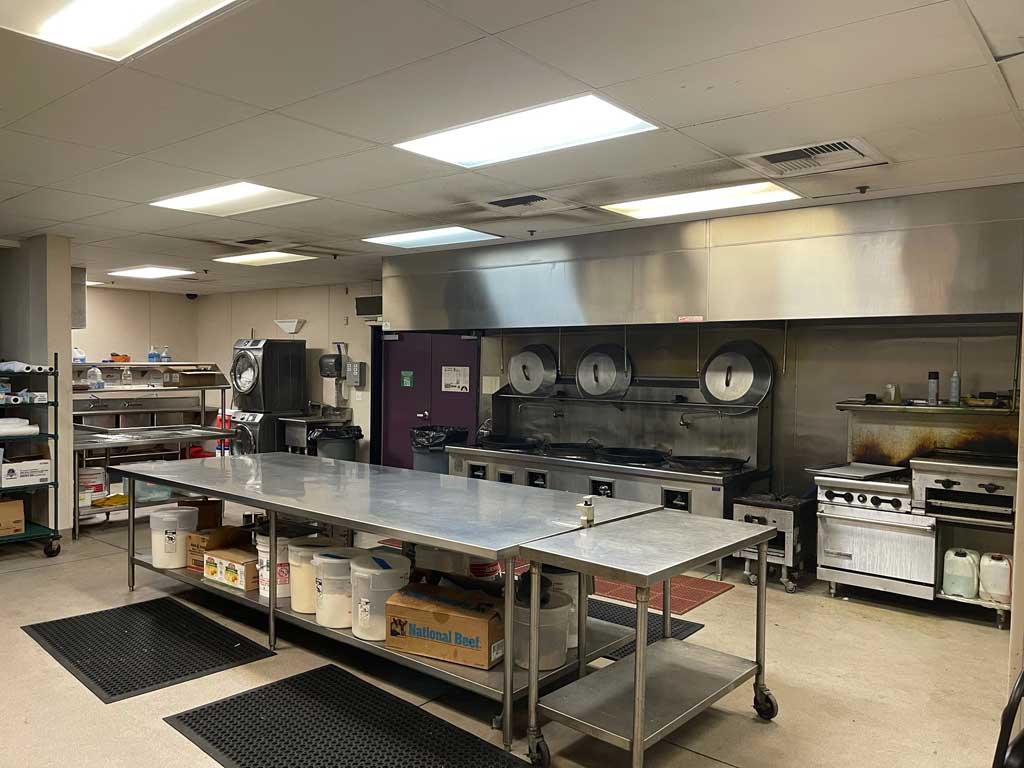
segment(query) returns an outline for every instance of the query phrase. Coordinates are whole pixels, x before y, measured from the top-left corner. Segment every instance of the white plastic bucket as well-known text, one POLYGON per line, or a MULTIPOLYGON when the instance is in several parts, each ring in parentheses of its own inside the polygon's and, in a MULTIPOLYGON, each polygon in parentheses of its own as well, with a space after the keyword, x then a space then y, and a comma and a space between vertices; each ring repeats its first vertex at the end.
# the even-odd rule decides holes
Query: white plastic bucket
POLYGON ((312 561, 315 555, 337 546, 336 542, 329 538, 321 536, 311 536, 290 540, 288 546, 289 577, 290 601, 292 610, 298 613, 312 614, 316 612, 315 594, 315 568, 312 561))
POLYGON ((567 647, 570 649, 578 647, 578 613, 579 591, 579 573, 552 566, 543 566, 543 575, 551 580, 551 592, 557 591, 568 595, 572 602, 568 622, 568 642, 567 647))
POLYGON ((98 499, 107 496, 109 491, 109 487, 106 469, 103 467, 84 467, 79 470, 79 493, 86 492, 91 492, 91 499, 98 499))
MULTIPOLYGON (((544 670, 555 669, 565 664, 568 650, 567 643, 572 599, 563 592, 552 590, 547 606, 542 604, 540 612, 539 655, 539 669, 544 670)), ((529 647, 530 611, 529 606, 516 603, 514 613, 514 663, 523 669, 529 669, 529 647)))
POLYGON ((344 547, 315 554, 312 563, 316 572, 315 583, 315 607, 317 624, 332 628, 346 628, 352 626, 352 592, 351 569, 353 558, 344 552, 344 547))
POLYGON ((368 556, 364 556, 354 559, 351 564, 352 598, 354 619, 352 631, 355 636, 365 640, 382 641, 386 639, 386 627, 385 604, 389 596, 408 584, 412 561, 402 555, 378 552, 368 556))
MULTIPOLYGON (((289 538, 278 535, 277 540, 276 562, 277 584, 276 597, 281 598, 290 596, 290 567, 288 554, 289 538)), ((258 570, 259 596, 269 598, 270 574, 270 554, 269 537, 256 533, 256 546, 258 557, 258 570)))
POLYGON ((979 578, 980 556, 978 551, 960 548, 951 548, 945 552, 944 561, 942 591, 946 595, 963 597, 973 599, 978 597, 979 587, 979 578))
POLYGON ((196 530, 198 517, 198 508, 185 506, 170 506, 154 509, 149 514, 151 534, 153 567, 169 569, 185 568, 187 564, 186 534, 196 530))
POLYGON ((1006 604, 1011 603, 1012 591, 1012 556, 995 553, 985 553, 982 557, 980 563, 980 579, 979 596, 983 599, 1006 604))

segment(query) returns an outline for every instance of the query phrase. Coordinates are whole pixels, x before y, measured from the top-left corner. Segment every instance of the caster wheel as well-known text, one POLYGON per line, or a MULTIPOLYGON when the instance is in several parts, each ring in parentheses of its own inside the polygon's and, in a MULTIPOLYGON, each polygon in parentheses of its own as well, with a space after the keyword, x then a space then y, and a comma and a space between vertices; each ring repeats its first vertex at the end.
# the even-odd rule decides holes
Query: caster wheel
POLYGON ((752 573, 747 575, 747 579, 748 583, 752 586, 756 586, 758 583, 758 578, 757 574, 752 573))
POLYGON ((61 551, 61 546, 58 542, 50 541, 44 545, 44 553, 46 557, 50 558, 58 556, 61 551))
POLYGON ((770 721, 776 717, 779 711, 777 701, 772 693, 766 691, 755 695, 753 706, 758 716, 763 720, 770 721))
POLYGON ((546 741, 538 741, 530 755, 532 765, 542 768, 549 768, 551 761, 550 751, 546 741))
POLYGON ((797 585, 792 582, 788 582, 784 584, 785 592, 789 594, 793 594, 797 592, 797 585))

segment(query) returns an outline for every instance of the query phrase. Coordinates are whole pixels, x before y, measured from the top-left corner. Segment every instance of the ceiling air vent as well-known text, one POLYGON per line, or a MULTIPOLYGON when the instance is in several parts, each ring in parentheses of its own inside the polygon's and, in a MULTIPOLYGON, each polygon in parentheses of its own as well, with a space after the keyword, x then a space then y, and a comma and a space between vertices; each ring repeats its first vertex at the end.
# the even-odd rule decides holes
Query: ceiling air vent
POLYGON ((496 200, 489 203, 490 205, 502 208, 507 208, 521 206, 529 206, 546 200, 547 198, 534 194, 525 195, 496 200))
POLYGON ((784 178, 824 173, 841 170, 887 164, 888 160, 877 150, 861 139, 848 138, 811 145, 775 150, 768 152, 734 157, 742 164, 773 177, 784 178))
POLYGON ((271 240, 258 238, 253 238, 249 239, 236 241, 237 243, 248 246, 252 246, 265 245, 272 242, 271 240))

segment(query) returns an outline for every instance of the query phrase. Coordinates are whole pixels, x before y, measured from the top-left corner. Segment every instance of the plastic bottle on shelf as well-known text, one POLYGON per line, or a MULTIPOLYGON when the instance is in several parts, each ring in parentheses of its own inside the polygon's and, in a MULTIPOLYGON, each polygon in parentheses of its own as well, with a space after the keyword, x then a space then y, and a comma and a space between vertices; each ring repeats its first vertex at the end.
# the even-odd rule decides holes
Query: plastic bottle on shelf
POLYGON ((122 368, 121 375, 121 387, 129 387, 133 385, 133 378, 132 373, 129 367, 126 366, 122 368))
POLYGON ((938 405, 939 379, 939 371, 929 371, 928 376, 927 403, 931 406, 938 405))
POLYGON ((164 345, 159 357, 160 362, 171 362, 172 360, 168 345, 164 345))
POLYGON ((98 367, 92 366, 87 371, 85 377, 89 389, 100 389, 104 388, 104 381, 102 372, 98 367))
POLYGON ((72 352, 72 363, 82 363, 86 362, 86 355, 84 351, 79 346, 74 346, 72 352))
POLYGON ((153 344, 150 349, 147 356, 147 362, 159 362, 161 357, 160 353, 153 344))

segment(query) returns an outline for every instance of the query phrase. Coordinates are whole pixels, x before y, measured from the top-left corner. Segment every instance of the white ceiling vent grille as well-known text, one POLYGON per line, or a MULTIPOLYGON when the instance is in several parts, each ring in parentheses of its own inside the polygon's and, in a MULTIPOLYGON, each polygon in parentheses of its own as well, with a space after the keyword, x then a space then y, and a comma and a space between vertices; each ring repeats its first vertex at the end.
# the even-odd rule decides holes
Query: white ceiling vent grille
POLYGON ((861 139, 847 138, 811 145, 775 150, 763 153, 739 156, 734 158, 745 165, 773 177, 784 178, 824 173, 841 170, 887 164, 888 160, 877 150, 861 139))

